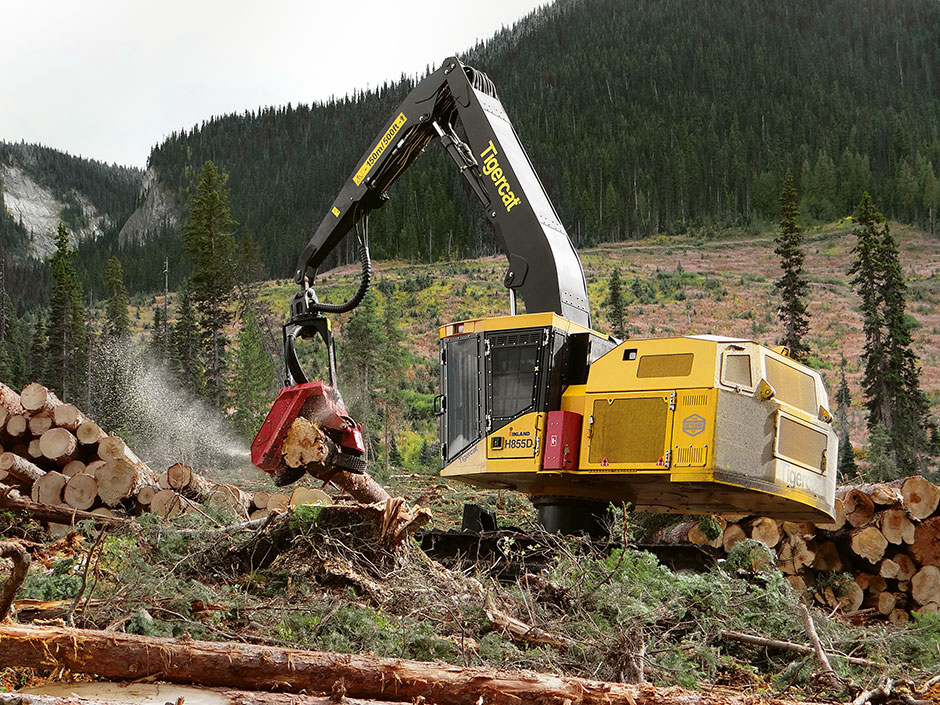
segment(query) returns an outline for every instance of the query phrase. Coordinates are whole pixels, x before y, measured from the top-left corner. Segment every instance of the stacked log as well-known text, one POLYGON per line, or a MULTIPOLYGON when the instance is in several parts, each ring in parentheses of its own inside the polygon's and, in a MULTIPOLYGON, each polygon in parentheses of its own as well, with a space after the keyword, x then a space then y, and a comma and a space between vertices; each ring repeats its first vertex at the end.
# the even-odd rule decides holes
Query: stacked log
POLYGON ((940 489, 921 475, 889 482, 840 487, 837 491, 836 516, 832 522, 814 524, 778 521, 766 516, 724 516, 725 524, 719 541, 706 540, 699 522, 685 522, 660 533, 653 539, 657 544, 688 543, 704 547, 713 546, 719 554, 727 554, 745 538, 760 541, 775 553, 778 567, 794 588, 830 608, 849 613, 863 611, 874 617, 897 622, 908 621, 912 612, 940 612, 940 489))
POLYGON ((8 491, 11 487, 38 504, 74 510, 102 512, 113 509, 126 515, 139 511, 135 495, 144 487, 155 484, 154 474, 119 437, 109 435, 72 404, 63 403, 56 395, 38 383, 31 383, 19 394, 0 382, 0 452, 0 481, 8 491))
POLYGON ((27 497, 45 508, 39 513, 67 517, 70 510, 76 518, 87 518, 88 514, 130 516, 150 511, 163 518, 169 518, 187 511, 198 511, 200 503, 213 502, 239 519, 260 518, 298 504, 329 503, 329 497, 320 491, 298 488, 292 496, 262 492, 251 494, 233 485, 211 481, 183 463, 174 464, 166 472, 156 473, 118 436, 109 434, 73 404, 63 402, 41 384, 31 382, 20 394, 0 382, 0 495, 15 492, 17 506, 22 506, 27 497))

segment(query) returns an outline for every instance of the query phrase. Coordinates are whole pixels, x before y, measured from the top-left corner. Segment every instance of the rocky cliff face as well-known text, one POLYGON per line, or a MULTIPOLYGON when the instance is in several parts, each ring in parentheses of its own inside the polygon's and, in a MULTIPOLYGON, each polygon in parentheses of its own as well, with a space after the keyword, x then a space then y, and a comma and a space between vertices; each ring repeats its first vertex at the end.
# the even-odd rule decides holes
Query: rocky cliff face
POLYGON ((0 190, 3 196, 3 205, 12 219, 21 224, 28 234, 27 255, 39 259, 45 259, 55 251, 54 242, 59 223, 65 221, 78 222, 77 226, 69 227, 71 247, 77 247, 83 242, 100 237, 105 229, 113 226, 107 215, 101 214, 83 194, 72 192, 72 204, 68 204, 59 199, 47 188, 39 184, 18 165, 0 164, 0 190), (71 217, 66 217, 65 211, 71 205, 71 217), (76 204, 81 214, 78 218, 74 208, 76 204))
POLYGON ((141 191, 140 205, 124 224, 120 231, 118 238, 121 246, 131 243, 139 244, 144 242, 161 227, 176 228, 179 224, 181 216, 179 210, 170 194, 162 187, 156 173, 153 169, 148 169, 144 176, 141 191))

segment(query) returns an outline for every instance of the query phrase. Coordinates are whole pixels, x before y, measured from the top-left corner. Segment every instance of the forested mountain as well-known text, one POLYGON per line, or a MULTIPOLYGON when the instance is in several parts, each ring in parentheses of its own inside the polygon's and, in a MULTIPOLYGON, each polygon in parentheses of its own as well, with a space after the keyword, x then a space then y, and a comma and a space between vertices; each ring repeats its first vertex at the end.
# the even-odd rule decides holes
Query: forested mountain
MULTIPOLYGON (((940 5, 934 0, 718 1, 666 0, 559 0, 466 52, 461 58, 489 74, 577 246, 717 226, 775 220, 782 179, 788 168, 794 174, 804 220, 828 220, 848 215, 866 189, 888 216, 934 229, 940 200, 940 5)), ((404 76, 401 81, 320 104, 276 107, 212 118, 186 132, 174 134, 153 150, 149 163, 163 186, 184 208, 203 162, 211 160, 228 175, 233 217, 259 243, 268 276, 290 277, 298 253, 381 126, 414 83, 404 76)), ((422 261, 494 251, 494 240, 449 159, 435 146, 392 188, 391 200, 373 220, 373 249, 376 257, 404 257, 422 261)), ((130 289, 162 287, 164 255, 170 259, 171 283, 184 273, 176 229, 166 227, 151 245, 127 244, 122 256, 130 289)), ((78 265, 86 277, 100 271, 117 238, 109 235, 82 249, 78 265)))
POLYGON ((70 233, 72 246, 115 235, 136 207, 142 174, 141 170, 111 165, 66 154, 43 146, 0 142, 0 262, 7 291, 16 292, 15 302, 22 309, 44 299, 48 282, 48 271, 40 262, 54 251, 54 238, 59 222, 64 222, 70 233))

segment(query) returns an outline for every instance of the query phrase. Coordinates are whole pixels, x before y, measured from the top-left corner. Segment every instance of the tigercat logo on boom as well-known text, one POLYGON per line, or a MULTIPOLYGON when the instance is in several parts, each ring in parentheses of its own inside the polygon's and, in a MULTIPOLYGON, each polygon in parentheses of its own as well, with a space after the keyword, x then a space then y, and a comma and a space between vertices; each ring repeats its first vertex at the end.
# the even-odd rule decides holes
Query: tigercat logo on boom
POLYGON ((482 169, 483 174, 490 177, 494 183, 505 207, 508 213, 516 204, 517 206, 522 200, 515 196, 511 186, 506 179, 497 157, 499 153, 490 139, 487 149, 480 155, 484 162, 482 169))
POLYGON ((373 150, 353 178, 355 185, 360 185, 369 172, 398 133, 407 120, 406 116, 402 113, 400 113, 383 135, 373 150))

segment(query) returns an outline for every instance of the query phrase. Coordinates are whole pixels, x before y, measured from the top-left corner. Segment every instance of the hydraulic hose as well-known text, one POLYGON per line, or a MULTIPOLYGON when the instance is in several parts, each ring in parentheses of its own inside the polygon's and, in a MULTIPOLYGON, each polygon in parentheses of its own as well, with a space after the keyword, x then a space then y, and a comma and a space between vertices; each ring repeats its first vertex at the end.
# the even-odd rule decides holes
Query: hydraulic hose
POLYGON ((350 299, 342 303, 334 304, 314 301, 310 305, 310 311, 335 314, 345 313, 354 309, 361 303, 369 288, 373 275, 368 242, 368 217, 363 218, 363 232, 359 240, 359 257, 361 264, 361 277, 359 287, 350 299))

